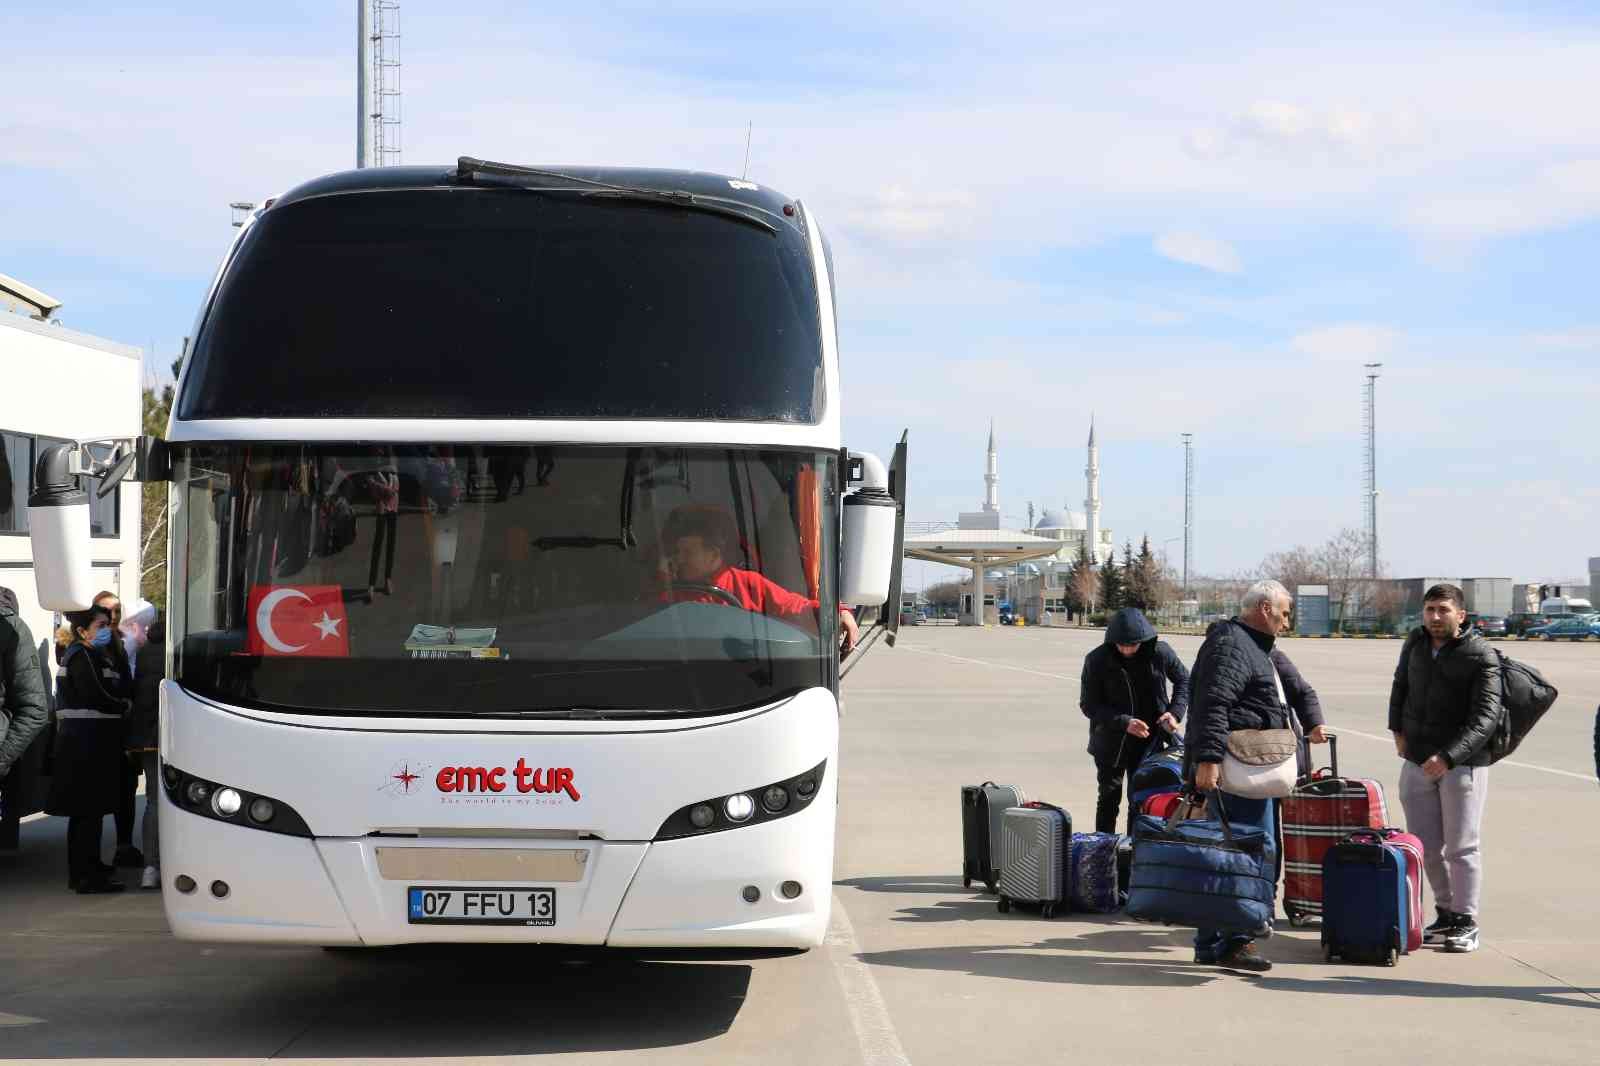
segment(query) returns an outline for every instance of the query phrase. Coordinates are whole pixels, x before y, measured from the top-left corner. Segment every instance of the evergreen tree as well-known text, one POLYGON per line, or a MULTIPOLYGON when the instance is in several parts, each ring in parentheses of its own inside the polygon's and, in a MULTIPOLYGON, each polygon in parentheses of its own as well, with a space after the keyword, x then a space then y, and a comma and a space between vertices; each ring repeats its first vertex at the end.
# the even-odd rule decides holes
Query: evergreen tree
POLYGON ((1148 611, 1158 610, 1165 605, 1166 598, 1164 577, 1160 563, 1151 550, 1149 539, 1147 533, 1142 540, 1137 563, 1137 567, 1140 595, 1142 601, 1141 608, 1148 611))
POLYGON ((1079 550, 1065 577, 1065 597, 1069 611, 1082 617, 1091 607, 1096 590, 1094 570, 1085 545, 1080 542, 1079 550))
POLYGON ((1121 568, 1117 565, 1114 548, 1100 569, 1099 577, 1100 593, 1099 609, 1107 614, 1124 606, 1124 584, 1121 568))

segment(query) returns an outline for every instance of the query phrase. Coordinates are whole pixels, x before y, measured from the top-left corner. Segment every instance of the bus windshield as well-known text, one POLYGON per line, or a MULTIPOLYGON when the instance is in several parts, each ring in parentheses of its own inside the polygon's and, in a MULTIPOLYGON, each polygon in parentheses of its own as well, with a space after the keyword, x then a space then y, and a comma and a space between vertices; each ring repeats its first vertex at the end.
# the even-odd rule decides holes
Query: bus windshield
POLYGON ((280 205, 264 212, 239 245, 196 340, 178 409, 180 419, 247 418, 693 419, 816 424, 826 404, 817 287, 802 219, 778 216, 771 226, 720 215, 550 191, 434 189, 328 196, 280 205), (292 387, 283 383, 285 361, 293 363, 292 387))
POLYGON ((191 692, 228 703, 296 713, 451 716, 595 716, 733 712, 833 683, 837 606, 833 581, 838 523, 836 454, 792 450, 551 446, 198 444, 175 446, 173 623, 177 681, 191 692))

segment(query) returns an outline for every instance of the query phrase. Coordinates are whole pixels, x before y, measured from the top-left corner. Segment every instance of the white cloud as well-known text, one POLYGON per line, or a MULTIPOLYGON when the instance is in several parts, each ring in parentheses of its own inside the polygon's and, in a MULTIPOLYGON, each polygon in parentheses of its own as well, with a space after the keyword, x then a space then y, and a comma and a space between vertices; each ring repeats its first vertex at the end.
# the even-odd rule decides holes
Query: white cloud
POLYGON ((1472 242, 1481 239, 1545 231, 1600 217, 1600 158, 1585 158, 1547 166, 1528 176, 1473 191, 1441 196, 1422 203, 1412 212, 1411 225, 1432 240, 1472 242))
POLYGON ((1353 323, 1325 327, 1300 333, 1291 339, 1290 347, 1300 354, 1321 360, 1373 361, 1391 354, 1402 342, 1402 334, 1392 329, 1377 325, 1353 323))
POLYGON ((865 233, 893 241, 922 241, 939 236, 950 237, 967 229, 974 205, 973 197, 948 190, 937 193, 910 189, 895 183, 849 206, 845 213, 845 221, 865 233))
POLYGON ((1234 115, 1190 130, 1183 138, 1184 148, 1195 158, 1210 160, 1241 155, 1248 151, 1265 158, 1295 162, 1375 163, 1401 151, 1422 146, 1420 117, 1408 109, 1379 110, 1338 105, 1319 108, 1278 100, 1256 100, 1234 115))
POLYGON ((1155 250, 1164 257, 1171 260, 1226 274, 1239 274, 1242 270, 1240 259, 1235 249, 1222 240, 1191 232, 1177 231, 1160 235, 1154 242, 1155 250))
POLYGON ((1539 333, 1530 338, 1532 344, 1543 349, 1562 351, 1600 351, 1600 326, 1595 327, 1580 328, 1563 331, 1539 333))

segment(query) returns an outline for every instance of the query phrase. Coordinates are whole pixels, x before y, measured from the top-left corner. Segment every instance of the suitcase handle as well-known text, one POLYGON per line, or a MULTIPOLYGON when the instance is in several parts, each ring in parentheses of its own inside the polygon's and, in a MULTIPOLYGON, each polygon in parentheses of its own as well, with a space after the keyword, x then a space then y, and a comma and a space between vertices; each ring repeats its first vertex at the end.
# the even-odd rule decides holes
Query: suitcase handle
MULTIPOLYGON (((1325 769, 1332 778, 1339 778, 1337 751, 1337 734, 1325 731, 1327 738, 1330 756, 1330 767, 1325 769)), ((1309 777, 1315 781, 1321 772, 1315 769, 1313 759, 1313 745, 1307 737, 1304 741, 1307 751, 1307 765, 1313 767, 1309 777)))

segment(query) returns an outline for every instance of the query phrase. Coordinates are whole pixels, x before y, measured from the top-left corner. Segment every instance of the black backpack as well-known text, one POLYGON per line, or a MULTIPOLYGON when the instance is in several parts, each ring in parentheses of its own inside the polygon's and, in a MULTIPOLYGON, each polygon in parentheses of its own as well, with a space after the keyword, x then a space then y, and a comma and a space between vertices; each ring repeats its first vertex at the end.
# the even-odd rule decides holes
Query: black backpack
POLYGON ((1488 746, 1491 764, 1511 755, 1557 699, 1558 691, 1535 668, 1510 658, 1497 650, 1501 666, 1503 714, 1488 746))

